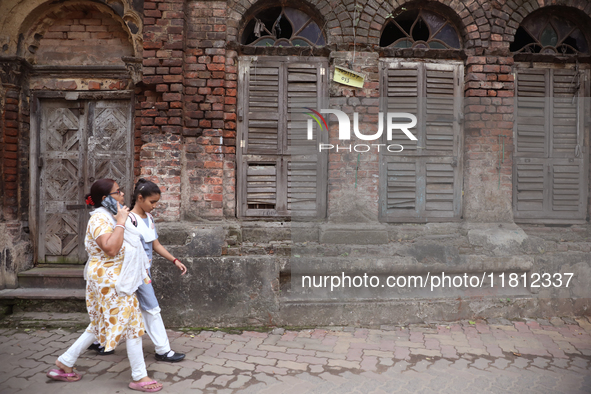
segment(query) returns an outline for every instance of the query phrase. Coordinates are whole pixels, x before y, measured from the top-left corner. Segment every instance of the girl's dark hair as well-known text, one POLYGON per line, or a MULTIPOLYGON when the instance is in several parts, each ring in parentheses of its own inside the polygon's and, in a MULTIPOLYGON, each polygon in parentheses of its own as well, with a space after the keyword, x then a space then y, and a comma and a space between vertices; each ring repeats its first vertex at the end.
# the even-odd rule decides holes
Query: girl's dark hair
POLYGON ((150 181, 143 178, 140 178, 136 184, 132 198, 130 209, 131 210, 134 206, 139 195, 141 195, 144 199, 155 194, 161 195, 160 189, 155 183, 150 181))
POLYGON ((85 199, 88 205, 95 207, 100 207, 103 197, 109 195, 115 182, 114 180, 110 179, 99 179, 92 184, 90 191, 90 193, 86 194, 85 199), (91 200, 88 199, 90 196, 91 200))

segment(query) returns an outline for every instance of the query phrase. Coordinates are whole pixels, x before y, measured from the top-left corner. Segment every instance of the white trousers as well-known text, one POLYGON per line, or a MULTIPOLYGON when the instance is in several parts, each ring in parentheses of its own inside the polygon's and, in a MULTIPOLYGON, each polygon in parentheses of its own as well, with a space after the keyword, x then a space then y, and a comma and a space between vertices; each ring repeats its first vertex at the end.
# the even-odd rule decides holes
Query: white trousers
MULTIPOLYGON (((144 360, 141 337, 137 338, 127 339, 126 344, 128 357, 132 372, 132 380, 137 381, 147 376, 147 372, 144 360)), ((58 359, 61 363, 69 367, 73 367, 78 357, 95 341, 96 337, 86 330, 65 353, 61 355, 58 359)))
POLYGON ((166 331, 160 312, 161 311, 160 306, 146 311, 141 309, 144 324, 147 332, 155 346, 155 352, 160 355, 168 353, 171 349, 166 331))

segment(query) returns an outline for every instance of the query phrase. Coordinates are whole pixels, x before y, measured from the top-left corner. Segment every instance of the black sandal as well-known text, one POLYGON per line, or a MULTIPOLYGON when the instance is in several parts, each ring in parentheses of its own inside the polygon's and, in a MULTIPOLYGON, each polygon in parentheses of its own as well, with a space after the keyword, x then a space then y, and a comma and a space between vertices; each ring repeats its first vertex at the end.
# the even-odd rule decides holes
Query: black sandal
POLYGON ((114 350, 113 350, 106 352, 104 351, 104 347, 101 346, 100 343, 92 343, 88 348, 88 350, 94 350, 96 351, 98 355, 109 355, 114 354, 114 350))

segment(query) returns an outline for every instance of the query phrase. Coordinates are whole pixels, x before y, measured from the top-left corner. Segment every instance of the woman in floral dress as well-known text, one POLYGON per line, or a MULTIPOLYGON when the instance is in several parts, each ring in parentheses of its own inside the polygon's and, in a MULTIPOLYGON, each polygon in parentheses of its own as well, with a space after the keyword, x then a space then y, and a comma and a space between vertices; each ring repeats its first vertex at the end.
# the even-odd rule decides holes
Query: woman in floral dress
POLYGON ((126 340, 127 351, 132 371, 132 381, 128 387, 139 391, 152 392, 161 390, 162 385, 147 376, 143 353, 141 337, 144 333, 142 317, 137 298, 135 294, 130 295, 116 294, 115 285, 121 271, 125 253, 124 241, 124 226, 130 210, 124 206, 124 196, 117 183, 110 179, 101 179, 94 183, 86 200, 87 204, 97 208, 91 214, 85 237, 85 247, 89 257, 85 271, 85 277, 87 281, 86 294, 86 302, 91 322, 87 329, 69 349, 56 360, 57 369, 52 370, 46 375, 52 379, 70 382, 79 380, 81 376, 73 371, 73 366, 79 355, 97 339, 107 352, 113 350, 121 340, 126 340), (117 202, 117 214, 113 215, 106 209, 101 207, 101 203, 110 196, 117 202))

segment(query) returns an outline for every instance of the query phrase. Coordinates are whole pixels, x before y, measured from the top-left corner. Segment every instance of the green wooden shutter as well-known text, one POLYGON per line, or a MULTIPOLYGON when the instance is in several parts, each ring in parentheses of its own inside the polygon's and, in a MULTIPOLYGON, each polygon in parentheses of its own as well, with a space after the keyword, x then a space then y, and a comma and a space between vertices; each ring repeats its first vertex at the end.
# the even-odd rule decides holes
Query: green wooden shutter
POLYGON ((586 205, 588 190, 588 155, 583 148, 583 100, 585 89, 584 78, 586 71, 576 71, 572 68, 556 69, 541 69, 517 68, 516 73, 516 118, 514 126, 515 150, 513 178, 514 219, 518 222, 549 223, 578 223, 586 220, 586 205))
POLYGON ((417 126, 410 130, 419 140, 413 143, 401 131, 393 134, 393 141, 383 140, 384 144, 401 144, 405 149, 399 153, 380 152, 380 219, 387 222, 421 222, 458 220, 461 216, 461 162, 460 158, 462 89, 463 69, 460 63, 446 64, 393 61, 382 62, 382 82, 383 112, 408 112, 417 115, 417 126))
POLYGON ((284 216, 323 217, 326 210, 326 195, 327 155, 318 153, 318 143, 328 138, 319 134, 316 128, 314 140, 307 140, 307 118, 303 107, 320 108, 323 97, 327 94, 326 85, 327 64, 325 59, 310 59, 286 57, 241 57, 240 62, 240 93, 239 102, 244 110, 239 111, 238 128, 241 141, 237 150, 238 162, 238 216, 255 217, 284 216))

